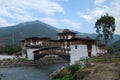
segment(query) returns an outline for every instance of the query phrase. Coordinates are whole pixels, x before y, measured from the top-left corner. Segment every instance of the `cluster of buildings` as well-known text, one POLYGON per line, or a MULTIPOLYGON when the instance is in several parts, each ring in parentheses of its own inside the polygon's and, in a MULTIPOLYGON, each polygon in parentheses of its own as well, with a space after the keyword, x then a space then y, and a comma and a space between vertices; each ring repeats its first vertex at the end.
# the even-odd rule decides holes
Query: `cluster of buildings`
POLYGON ((56 40, 52 40, 51 38, 47 37, 37 38, 39 37, 33 37, 27 38, 21 41, 22 43, 22 47, 24 54, 25 52, 28 59, 29 60, 37 60, 43 57, 47 56, 51 56, 56 55, 61 57, 72 63, 70 64, 74 64, 76 62, 74 61, 80 60, 80 58, 84 57, 84 58, 86 57, 97 56, 101 55, 105 53, 105 45, 99 44, 97 43, 99 42, 94 39, 88 38, 89 37, 83 38, 78 38, 76 37, 76 33, 71 31, 67 29, 65 29, 60 33, 58 33, 58 39, 56 40))

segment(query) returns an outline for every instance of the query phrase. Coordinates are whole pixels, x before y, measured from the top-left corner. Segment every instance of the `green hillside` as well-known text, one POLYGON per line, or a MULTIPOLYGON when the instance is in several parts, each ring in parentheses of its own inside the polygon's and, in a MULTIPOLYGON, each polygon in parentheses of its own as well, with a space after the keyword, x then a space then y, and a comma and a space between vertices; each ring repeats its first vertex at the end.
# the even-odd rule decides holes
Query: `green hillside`
MULTIPOLYGON (((3 45, 15 44, 18 43, 16 44, 20 43, 20 39, 21 40, 28 37, 49 37, 53 39, 57 39, 57 33, 62 31, 63 29, 56 28, 40 21, 37 20, 35 21, 24 22, 17 25, 5 27, 0 28, 0 46, 3 45)), ((77 36, 78 37, 82 38, 86 38, 88 36, 95 39, 95 37, 98 35, 94 34, 86 33, 82 33, 75 31, 74 32, 78 33, 77 36)), ((110 44, 115 42, 119 40, 120 40, 120 35, 114 35, 114 39, 109 42, 110 44)))
POLYGON ((116 41, 116 42, 112 44, 115 49, 119 51, 120 51, 120 40, 116 41))
POLYGON ((49 25, 39 21, 32 21, 30 22, 26 22, 13 26, 11 26, 0 28, 0 45, 7 44, 13 44, 17 43, 21 40, 27 37, 46 37, 46 36, 50 37, 54 39, 57 39, 57 35, 58 31, 56 30, 57 29, 49 25))

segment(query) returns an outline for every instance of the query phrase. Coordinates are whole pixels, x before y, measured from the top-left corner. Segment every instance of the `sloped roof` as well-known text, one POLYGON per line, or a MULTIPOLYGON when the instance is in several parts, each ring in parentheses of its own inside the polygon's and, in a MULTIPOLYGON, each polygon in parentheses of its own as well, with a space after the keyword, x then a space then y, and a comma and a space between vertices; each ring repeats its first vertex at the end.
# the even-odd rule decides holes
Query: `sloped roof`
POLYGON ((69 34, 72 33, 70 34, 75 34, 77 33, 73 32, 68 29, 65 29, 61 32, 63 33, 58 33, 58 35, 63 34, 69 34))
POLYGON ((87 38, 72 38, 67 41, 95 41, 95 39, 87 38))

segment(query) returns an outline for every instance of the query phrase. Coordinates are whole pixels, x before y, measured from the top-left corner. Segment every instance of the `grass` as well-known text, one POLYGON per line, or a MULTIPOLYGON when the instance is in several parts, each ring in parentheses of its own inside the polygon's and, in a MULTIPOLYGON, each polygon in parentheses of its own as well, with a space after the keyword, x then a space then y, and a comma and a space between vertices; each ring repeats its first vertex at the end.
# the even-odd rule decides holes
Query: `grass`
POLYGON ((97 63, 106 63, 115 62, 119 62, 120 61, 120 57, 118 56, 112 55, 114 56, 105 55, 107 56, 93 56, 89 58, 80 60, 81 62, 82 60, 85 64, 85 62, 92 63, 90 62, 97 63))

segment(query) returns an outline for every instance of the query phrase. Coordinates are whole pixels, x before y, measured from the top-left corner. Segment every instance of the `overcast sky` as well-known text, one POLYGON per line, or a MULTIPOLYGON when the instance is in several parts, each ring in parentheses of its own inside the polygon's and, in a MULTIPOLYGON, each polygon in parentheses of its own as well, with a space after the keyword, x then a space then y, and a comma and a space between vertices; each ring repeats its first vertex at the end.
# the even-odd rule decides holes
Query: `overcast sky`
POLYGON ((105 14, 108 13, 116 18, 116 34, 120 34, 120 0, 0 0, 0 27, 8 26, 18 24, 22 22, 37 20, 47 23, 55 27, 60 28, 66 28, 74 30, 85 33, 95 33, 95 30, 94 25, 96 21, 100 16, 105 14))

